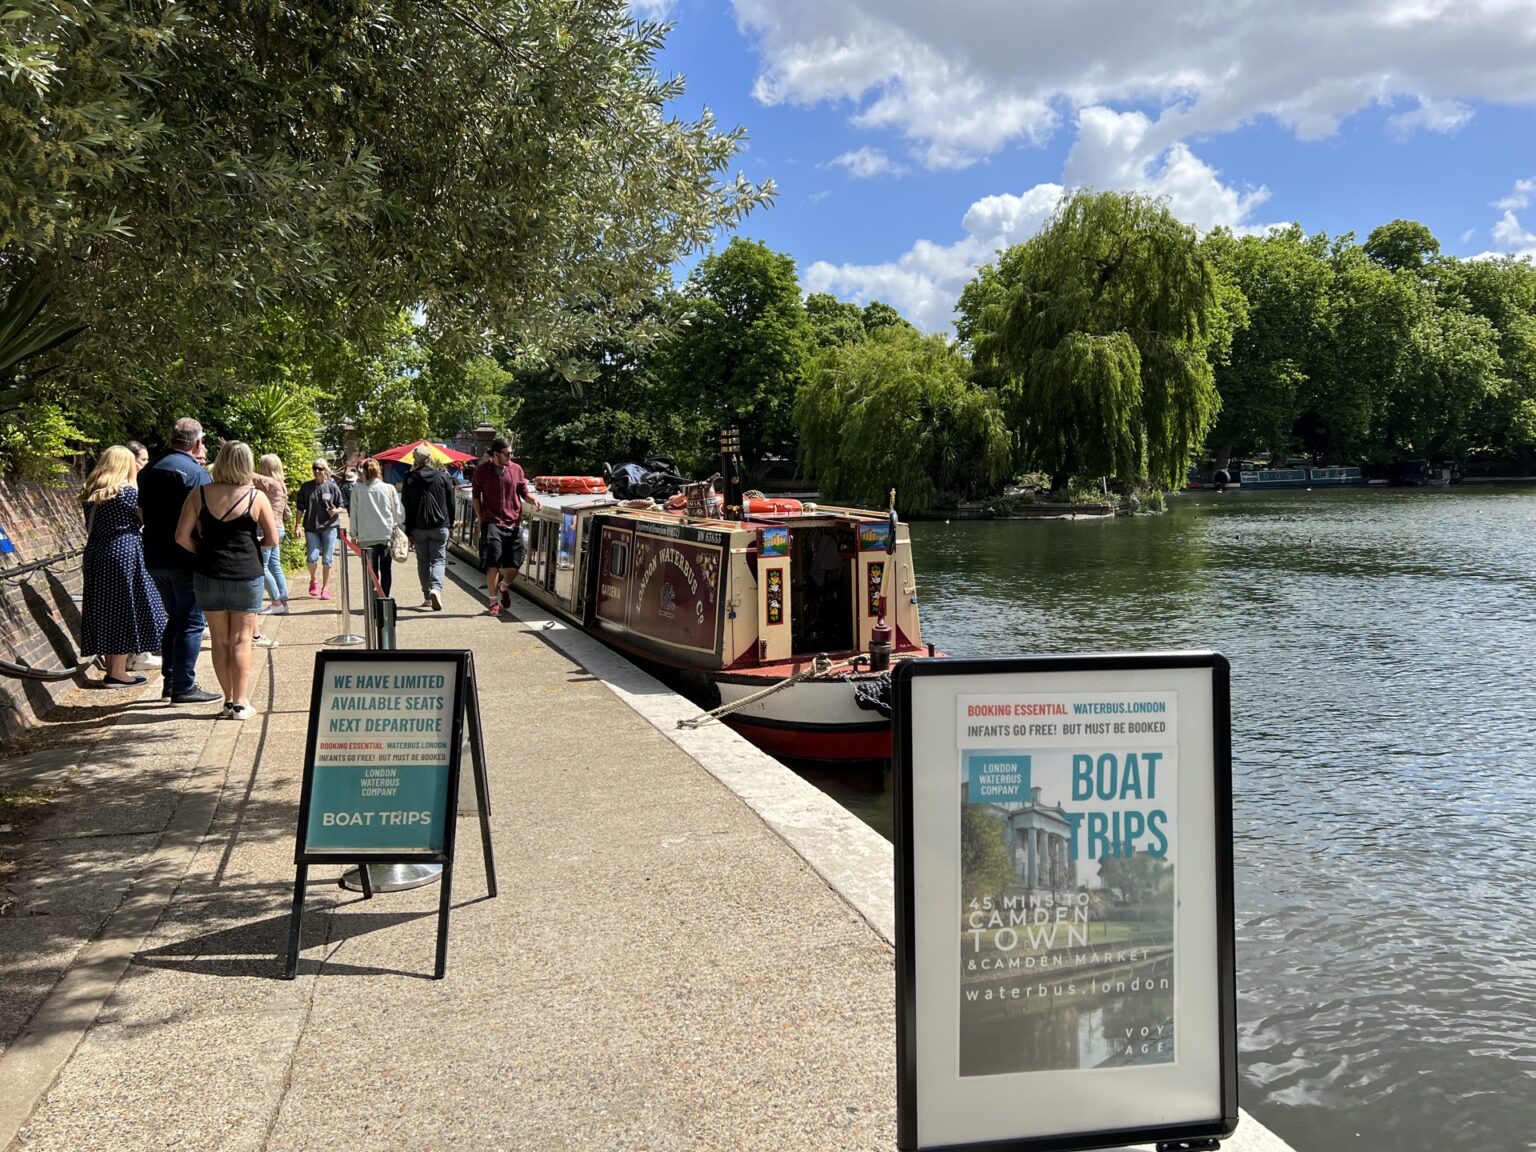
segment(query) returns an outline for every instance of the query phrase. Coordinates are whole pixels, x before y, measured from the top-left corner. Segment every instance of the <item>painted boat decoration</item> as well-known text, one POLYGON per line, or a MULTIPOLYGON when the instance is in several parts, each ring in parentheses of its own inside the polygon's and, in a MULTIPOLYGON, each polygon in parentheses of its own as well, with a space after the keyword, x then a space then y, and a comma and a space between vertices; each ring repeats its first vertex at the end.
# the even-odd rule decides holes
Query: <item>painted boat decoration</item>
MULTIPOLYGON (((889 671, 890 662, 933 654, 922 642, 909 534, 893 513, 748 496, 729 514, 722 499, 699 489, 670 509, 648 500, 620 501, 572 477, 562 477, 540 493, 541 507, 525 518, 527 555, 516 585, 520 592, 627 655, 718 690, 720 719, 768 753, 790 759, 838 763, 890 759, 889 671)), ((457 552, 473 560, 477 543, 467 490, 462 490, 454 544, 457 552)))

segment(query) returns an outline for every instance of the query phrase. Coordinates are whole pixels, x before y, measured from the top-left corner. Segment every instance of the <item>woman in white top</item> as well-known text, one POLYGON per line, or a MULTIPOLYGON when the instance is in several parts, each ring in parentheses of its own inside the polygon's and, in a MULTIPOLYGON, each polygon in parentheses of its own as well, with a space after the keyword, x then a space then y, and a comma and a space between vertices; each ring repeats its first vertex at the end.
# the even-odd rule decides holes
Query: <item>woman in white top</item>
POLYGON ((395 527, 404 527, 404 513, 399 492, 382 479, 382 469, 377 460, 367 459, 361 466, 360 482, 351 487, 349 507, 352 539, 364 552, 374 569, 384 596, 390 596, 392 577, 391 537, 395 527))

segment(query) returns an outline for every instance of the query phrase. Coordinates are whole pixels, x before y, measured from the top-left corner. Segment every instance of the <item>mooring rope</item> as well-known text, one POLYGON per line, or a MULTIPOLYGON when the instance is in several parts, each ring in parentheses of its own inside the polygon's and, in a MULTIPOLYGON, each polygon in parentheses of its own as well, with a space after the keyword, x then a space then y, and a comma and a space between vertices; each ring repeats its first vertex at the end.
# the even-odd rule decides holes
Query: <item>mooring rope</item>
POLYGON ((794 684, 814 677, 827 675, 835 668, 849 663, 834 664, 826 655, 818 655, 807 668, 763 689, 757 691, 729 704, 722 705, 705 713, 701 717, 680 719, 676 727, 691 730, 728 715, 745 706, 765 698, 794 684))

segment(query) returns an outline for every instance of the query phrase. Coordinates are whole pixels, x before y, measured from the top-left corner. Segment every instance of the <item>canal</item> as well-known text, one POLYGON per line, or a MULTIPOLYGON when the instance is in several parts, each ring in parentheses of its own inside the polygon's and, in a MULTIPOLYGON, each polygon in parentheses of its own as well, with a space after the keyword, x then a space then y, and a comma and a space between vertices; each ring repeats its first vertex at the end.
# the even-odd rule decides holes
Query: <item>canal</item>
MULTIPOLYGON (((955 656, 1212 647, 1232 662, 1239 1015, 1243 1105, 1301 1152, 1392 1147, 1397 1152, 1530 1148, 1536 1140, 1536 489, 1471 485, 1467 488, 1177 495, 1167 515, 1079 522, 926 522, 912 525, 926 639, 955 656)), ((888 778, 815 779, 888 835, 888 778)))

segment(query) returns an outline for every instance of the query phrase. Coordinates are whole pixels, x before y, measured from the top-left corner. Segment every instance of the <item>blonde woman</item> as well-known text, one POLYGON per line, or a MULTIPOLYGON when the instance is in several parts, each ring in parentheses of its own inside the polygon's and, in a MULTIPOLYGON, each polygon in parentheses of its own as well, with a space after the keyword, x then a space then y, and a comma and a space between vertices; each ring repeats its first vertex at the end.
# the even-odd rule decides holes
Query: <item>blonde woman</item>
POLYGON ((176 531, 176 542, 194 554, 194 588, 198 603, 208 620, 215 673, 226 698, 222 717, 243 721, 257 714, 249 702, 252 639, 263 590, 260 539, 275 540, 278 530, 270 501, 253 485, 254 457, 249 446, 237 440, 223 444, 210 471, 213 482, 194 490, 186 499, 176 531))
POLYGON ((158 649, 166 623, 165 609, 144 563, 137 485, 138 464, 132 451, 117 444, 106 450, 86 480, 81 498, 88 532, 83 558, 81 655, 103 655, 106 667, 105 687, 127 687, 145 683, 146 677, 128 673, 128 659, 136 653, 158 649))
POLYGON ((267 612, 283 616, 289 613, 289 590, 281 559, 281 543, 285 534, 286 520, 289 504, 283 466, 279 456, 270 453, 260 456, 253 482, 271 503, 277 526, 276 538, 262 540, 263 573, 268 601, 267 612))

